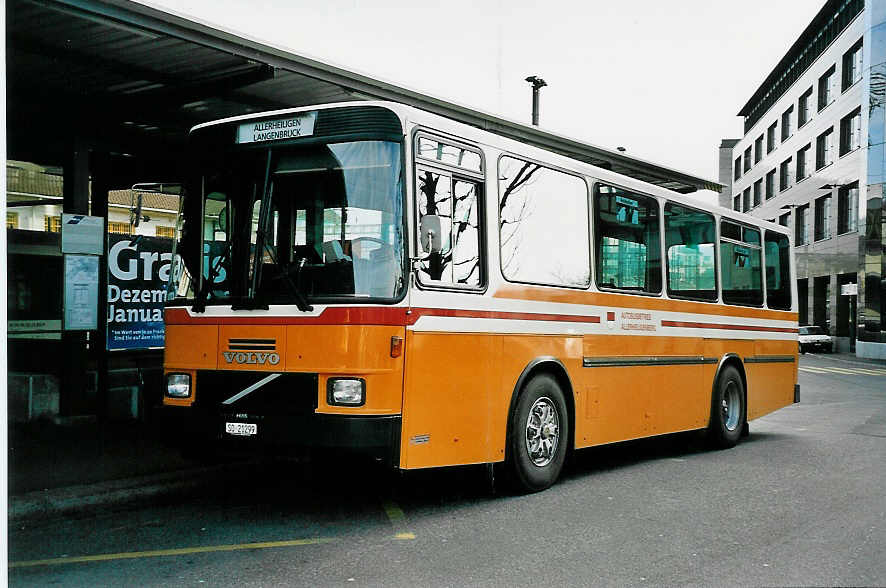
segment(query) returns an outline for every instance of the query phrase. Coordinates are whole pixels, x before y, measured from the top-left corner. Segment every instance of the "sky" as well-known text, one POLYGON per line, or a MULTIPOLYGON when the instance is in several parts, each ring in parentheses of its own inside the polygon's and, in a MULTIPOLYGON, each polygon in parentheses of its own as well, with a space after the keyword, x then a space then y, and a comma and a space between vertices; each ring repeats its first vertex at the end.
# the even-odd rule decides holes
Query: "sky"
POLYGON ((543 78, 549 85, 541 90, 540 126, 546 130, 606 148, 624 147, 630 155, 716 181, 718 148, 722 138, 741 138, 743 131, 739 110, 820 9, 825 0, 588 0, 580 1, 482 0, 412 1, 395 0, 141 0, 147 4, 361 74, 502 117, 528 123, 531 118, 531 86, 523 80, 531 74, 543 78))

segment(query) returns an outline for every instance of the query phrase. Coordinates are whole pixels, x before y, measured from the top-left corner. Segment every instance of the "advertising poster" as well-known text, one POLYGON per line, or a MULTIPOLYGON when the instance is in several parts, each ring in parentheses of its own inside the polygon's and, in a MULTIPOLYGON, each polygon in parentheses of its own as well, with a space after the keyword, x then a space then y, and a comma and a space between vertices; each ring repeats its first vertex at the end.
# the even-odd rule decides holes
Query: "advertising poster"
POLYGON ((107 342, 108 350, 139 349, 164 346, 164 333, 163 310, 171 263, 172 240, 167 238, 109 234, 108 239, 108 275, 107 342))

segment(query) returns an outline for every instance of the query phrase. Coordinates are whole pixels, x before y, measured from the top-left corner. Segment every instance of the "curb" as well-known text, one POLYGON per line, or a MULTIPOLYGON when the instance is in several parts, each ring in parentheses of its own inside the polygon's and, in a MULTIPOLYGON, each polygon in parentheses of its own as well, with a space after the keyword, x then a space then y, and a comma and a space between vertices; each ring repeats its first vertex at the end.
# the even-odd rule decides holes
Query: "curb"
POLYGON ((196 489, 214 479, 215 475, 230 467, 230 464, 216 466, 186 469, 167 473, 121 479, 97 483, 34 491, 18 496, 10 496, 8 501, 7 522, 13 524, 27 521, 44 520, 69 515, 75 512, 81 514, 102 508, 117 507, 173 493, 196 489))

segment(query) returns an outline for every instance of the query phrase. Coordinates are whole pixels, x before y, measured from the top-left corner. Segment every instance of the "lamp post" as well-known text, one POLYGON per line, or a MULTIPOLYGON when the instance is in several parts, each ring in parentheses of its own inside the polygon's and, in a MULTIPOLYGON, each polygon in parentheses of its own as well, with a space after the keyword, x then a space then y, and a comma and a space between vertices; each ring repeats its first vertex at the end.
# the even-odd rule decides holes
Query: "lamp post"
POLYGON ((539 123, 539 100, 540 88, 547 86, 547 83, 542 79, 536 76, 529 76, 524 80, 532 84, 532 124, 537 127, 539 123))

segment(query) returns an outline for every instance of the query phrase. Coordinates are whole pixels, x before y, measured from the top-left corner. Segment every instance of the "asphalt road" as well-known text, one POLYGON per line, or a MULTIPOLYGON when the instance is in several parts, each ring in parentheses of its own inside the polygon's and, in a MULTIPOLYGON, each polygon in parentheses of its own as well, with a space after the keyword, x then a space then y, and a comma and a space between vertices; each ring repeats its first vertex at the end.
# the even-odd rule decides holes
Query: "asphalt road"
POLYGON ((492 494, 485 468, 452 468, 392 477, 370 465, 341 461, 327 468, 292 462, 234 467, 223 482, 136 509, 10 527, 9 543, 10 585, 323 585, 361 586, 735 585, 886 585, 886 366, 842 357, 805 355, 800 362, 802 402, 751 423, 751 436, 731 450, 709 451, 697 435, 679 435, 578 452, 559 483, 547 491, 527 496, 492 494))

